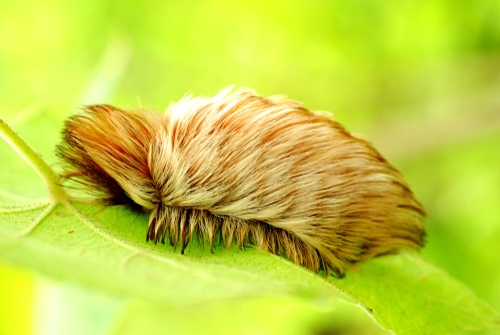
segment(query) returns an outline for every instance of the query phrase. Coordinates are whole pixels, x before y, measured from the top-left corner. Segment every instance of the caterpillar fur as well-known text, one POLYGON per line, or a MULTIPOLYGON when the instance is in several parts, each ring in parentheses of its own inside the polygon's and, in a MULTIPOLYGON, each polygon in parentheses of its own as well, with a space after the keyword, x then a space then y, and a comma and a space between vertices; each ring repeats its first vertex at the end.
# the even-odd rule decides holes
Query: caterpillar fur
POLYGON ((63 140, 55 150, 65 166, 62 176, 83 186, 93 194, 95 201, 103 205, 122 205, 150 214, 146 240, 180 246, 182 254, 194 235, 209 241, 211 251, 217 240, 228 246, 235 242, 240 247, 253 244, 266 251, 283 256, 314 271, 333 271, 339 278, 352 266, 377 256, 392 253, 402 248, 419 249, 424 243, 425 233, 422 222, 425 214, 398 170, 386 161, 369 142, 351 135, 341 124, 321 113, 311 112, 298 102, 281 97, 263 97, 246 88, 234 91, 227 89, 212 97, 187 97, 169 106, 165 113, 140 109, 127 111, 110 105, 89 105, 66 121, 63 132, 63 140))

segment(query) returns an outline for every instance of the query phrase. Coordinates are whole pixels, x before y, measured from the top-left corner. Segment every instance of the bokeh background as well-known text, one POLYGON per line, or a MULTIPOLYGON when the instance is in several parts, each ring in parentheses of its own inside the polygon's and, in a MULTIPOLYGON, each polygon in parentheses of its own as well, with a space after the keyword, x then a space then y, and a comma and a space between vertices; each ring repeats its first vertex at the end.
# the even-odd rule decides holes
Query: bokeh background
MULTIPOLYGON (((253 88, 263 95, 284 94, 303 103, 311 109, 331 111, 350 130, 367 138, 402 171, 430 215, 427 221, 428 241, 422 255, 469 286, 499 311, 500 300, 500 2, 496 0, 470 1, 435 0, 431 1, 360 1, 356 0, 278 1, 107 1, 20 0, 2 2, 0 8, 0 116, 15 125, 27 118, 41 116, 58 124, 85 102, 108 102, 124 107, 140 106, 161 110, 187 93, 210 95, 231 84, 253 88)), ((376 331, 372 321, 357 308, 337 308, 329 312, 304 309, 291 303, 273 301, 240 305, 225 312, 254 315, 261 319, 250 322, 275 333, 328 334, 372 334, 376 331)), ((12 265, 0 264, 0 334, 35 334, 37 309, 44 305, 37 293, 38 277, 12 265)), ((36 142, 31 144, 42 151, 49 161, 55 161, 49 149, 36 142)), ((216 318, 217 313, 207 309, 215 328, 225 320, 216 318)), ((27 137, 45 139, 45 134, 23 134, 27 137)), ((218 305, 219 314, 226 307, 218 305)))

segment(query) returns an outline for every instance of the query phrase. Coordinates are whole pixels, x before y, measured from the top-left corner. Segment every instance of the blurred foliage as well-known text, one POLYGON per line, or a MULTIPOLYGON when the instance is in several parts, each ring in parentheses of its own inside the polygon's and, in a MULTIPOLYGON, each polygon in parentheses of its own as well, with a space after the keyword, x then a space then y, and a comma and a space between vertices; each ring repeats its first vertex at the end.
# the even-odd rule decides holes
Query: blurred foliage
MULTIPOLYGON (((22 0, 2 3, 0 13, 0 115, 12 124, 43 111, 51 115, 51 122, 60 122, 82 103, 101 96, 108 102, 127 107, 140 105, 161 110, 187 93, 210 95, 230 84, 252 87, 263 95, 284 94, 303 102, 311 109, 329 110, 351 130, 368 138, 401 170, 428 211, 428 244, 422 254, 471 287, 498 310, 500 306, 500 110, 500 2, 495 0, 475 1, 361 1, 357 0, 289 1, 149 1, 140 3, 129 1, 104 1, 22 0), (104 92, 91 84, 96 82, 117 83, 117 90, 104 92)), ((33 282, 28 275, 9 268, 0 268, 0 296, 8 298, 0 309, 0 332, 26 334, 34 293, 33 282)), ((312 327, 310 332, 348 334, 344 329, 326 327, 331 315, 314 324, 325 324, 325 330, 312 327)), ((37 134, 22 134, 34 145, 57 136, 41 136, 37 134)), ((305 323, 322 318, 312 313, 305 323)), ((54 163, 52 152, 41 152, 54 163)), ((371 321, 364 318, 368 328, 371 321)))

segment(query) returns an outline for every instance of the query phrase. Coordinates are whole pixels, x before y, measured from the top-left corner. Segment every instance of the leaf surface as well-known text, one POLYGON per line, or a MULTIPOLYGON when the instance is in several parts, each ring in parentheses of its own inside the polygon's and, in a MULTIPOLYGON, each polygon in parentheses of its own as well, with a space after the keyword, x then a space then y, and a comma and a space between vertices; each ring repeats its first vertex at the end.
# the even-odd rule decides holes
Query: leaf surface
POLYGON ((311 272, 284 259, 250 247, 240 250, 235 247, 228 249, 218 246, 211 254, 208 245, 200 245, 195 241, 191 242, 183 255, 175 247, 146 243, 147 217, 133 213, 121 207, 102 208, 79 202, 58 202, 44 198, 40 191, 40 181, 36 174, 27 174, 25 179, 14 173, 23 168, 10 149, 1 142, 0 154, 9 164, 0 165, 0 259, 54 278, 93 287, 101 291, 122 296, 140 298, 151 302, 152 312, 159 306, 185 306, 228 299, 255 297, 291 297, 300 299, 305 304, 323 304, 338 298, 356 303, 371 315, 383 327, 399 334, 448 334, 462 331, 498 328, 500 324, 500 315, 468 288, 414 253, 404 253, 374 259, 347 273, 344 279, 328 278, 311 272), (35 192, 29 185, 36 185, 35 192))

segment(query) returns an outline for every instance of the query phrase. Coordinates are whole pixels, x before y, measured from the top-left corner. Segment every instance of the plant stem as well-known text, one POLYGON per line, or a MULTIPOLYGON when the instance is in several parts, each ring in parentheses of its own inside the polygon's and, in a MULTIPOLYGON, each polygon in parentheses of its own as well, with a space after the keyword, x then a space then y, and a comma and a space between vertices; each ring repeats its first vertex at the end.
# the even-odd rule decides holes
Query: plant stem
POLYGON ((0 136, 36 171, 45 181, 50 195, 52 199, 60 202, 69 198, 69 196, 61 185, 61 181, 59 176, 32 147, 15 132, 4 120, 0 118, 0 136))

